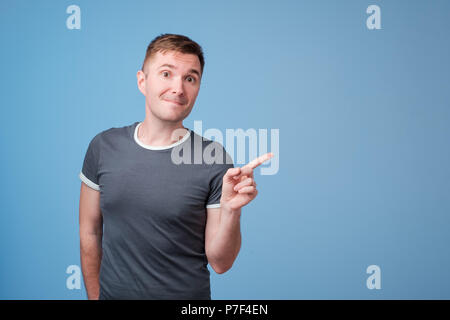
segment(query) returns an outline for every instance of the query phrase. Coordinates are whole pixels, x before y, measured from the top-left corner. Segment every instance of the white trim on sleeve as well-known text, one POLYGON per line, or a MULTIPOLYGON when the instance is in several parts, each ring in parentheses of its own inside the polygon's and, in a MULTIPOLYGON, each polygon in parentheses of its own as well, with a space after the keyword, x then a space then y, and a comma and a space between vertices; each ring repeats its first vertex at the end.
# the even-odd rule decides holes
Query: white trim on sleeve
POLYGON ((99 191, 100 191, 99 185, 98 185, 94 183, 90 180, 80 171, 80 172, 79 176, 82 181, 83 182, 88 186, 93 189, 99 191))
POLYGON ((206 208, 220 208, 220 203, 216 204, 214 204, 206 205, 206 208))

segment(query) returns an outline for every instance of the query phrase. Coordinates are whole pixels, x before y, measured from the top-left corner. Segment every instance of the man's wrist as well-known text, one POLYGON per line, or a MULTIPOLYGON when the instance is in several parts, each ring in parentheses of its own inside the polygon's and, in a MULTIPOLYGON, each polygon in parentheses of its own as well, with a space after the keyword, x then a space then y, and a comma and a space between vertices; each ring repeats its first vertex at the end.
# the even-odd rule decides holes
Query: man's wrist
POLYGON ((231 208, 227 203, 222 203, 221 201, 221 209, 222 213, 227 214, 238 216, 240 216, 241 212, 241 208, 235 209, 231 208))

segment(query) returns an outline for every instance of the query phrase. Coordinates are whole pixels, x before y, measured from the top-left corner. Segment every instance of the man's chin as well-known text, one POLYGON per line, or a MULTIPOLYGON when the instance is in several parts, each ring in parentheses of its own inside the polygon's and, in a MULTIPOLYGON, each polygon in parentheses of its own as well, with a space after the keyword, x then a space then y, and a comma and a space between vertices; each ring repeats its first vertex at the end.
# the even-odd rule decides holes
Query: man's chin
POLYGON ((179 114, 166 114, 159 117, 158 118, 163 121, 168 122, 177 123, 184 120, 188 115, 189 114, 181 114, 177 113, 179 114))
POLYGON ((177 123, 184 120, 189 115, 191 110, 183 109, 183 110, 175 108, 166 108, 168 107, 157 110, 150 111, 154 117, 158 119, 163 122, 166 122, 177 123))

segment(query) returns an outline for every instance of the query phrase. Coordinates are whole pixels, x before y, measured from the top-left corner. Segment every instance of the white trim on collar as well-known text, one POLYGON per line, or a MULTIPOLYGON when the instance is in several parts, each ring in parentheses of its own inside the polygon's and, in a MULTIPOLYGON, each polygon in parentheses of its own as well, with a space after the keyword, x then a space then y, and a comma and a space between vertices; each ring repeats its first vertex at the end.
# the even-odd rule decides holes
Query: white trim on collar
POLYGON ((171 148, 176 146, 182 143, 188 139, 190 135, 191 131, 191 130, 186 128, 187 132, 183 138, 176 142, 170 145, 166 146, 153 146, 147 145, 143 143, 139 140, 137 135, 139 126, 143 123, 139 122, 136 127, 134 133, 134 139, 137 144, 142 147, 146 149, 153 150, 163 150, 171 148))

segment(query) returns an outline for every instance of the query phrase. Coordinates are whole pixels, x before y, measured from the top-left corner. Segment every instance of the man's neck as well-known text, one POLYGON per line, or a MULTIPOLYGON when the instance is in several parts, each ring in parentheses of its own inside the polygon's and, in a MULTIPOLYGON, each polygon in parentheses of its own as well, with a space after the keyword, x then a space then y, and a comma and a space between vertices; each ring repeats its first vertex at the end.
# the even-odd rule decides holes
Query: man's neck
POLYGON ((155 146, 168 146, 178 141, 187 133, 187 129, 184 128, 182 121, 176 122, 164 122, 156 118, 151 114, 151 113, 147 113, 146 117, 140 126, 137 133, 139 141, 146 145, 155 146))

